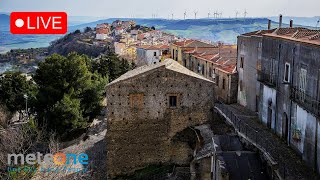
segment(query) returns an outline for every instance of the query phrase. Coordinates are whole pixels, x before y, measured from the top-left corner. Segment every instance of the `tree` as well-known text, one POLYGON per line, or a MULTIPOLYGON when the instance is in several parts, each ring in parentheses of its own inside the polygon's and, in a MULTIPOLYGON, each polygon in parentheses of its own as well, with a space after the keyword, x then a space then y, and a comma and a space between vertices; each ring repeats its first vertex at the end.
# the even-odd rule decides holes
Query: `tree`
POLYGON ((94 63, 93 67, 94 71, 96 71, 104 77, 109 77, 110 82, 114 80, 123 74, 132 69, 132 65, 131 67, 127 60, 123 59, 120 59, 118 55, 111 51, 109 51, 106 55, 102 55, 98 61, 94 63))
POLYGON ((94 117, 97 116, 101 109, 101 102, 104 97, 104 88, 108 79, 95 72, 92 72, 92 61, 85 55, 79 55, 75 53, 71 53, 66 57, 54 54, 46 58, 44 62, 39 63, 39 67, 36 72, 34 79, 39 87, 39 92, 37 95, 37 103, 36 110, 39 121, 48 126, 48 130, 54 130, 59 135, 70 132, 78 128, 85 128, 94 117))
POLYGON ((152 30, 156 30, 154 26, 151 27, 152 30))
POLYGON ((82 32, 78 29, 74 31, 74 34, 80 34, 82 32))
POLYGON ((0 80, 0 102, 6 106, 10 112, 17 112, 15 111, 21 112, 26 108, 24 95, 28 95, 28 101, 31 108, 31 104, 33 103, 36 92, 36 87, 33 82, 34 81, 27 81, 26 77, 22 75, 18 72, 11 72, 4 74, 4 75, 0 80))
POLYGON ((93 30, 92 29, 91 27, 86 27, 84 30, 85 33, 87 33, 93 30))

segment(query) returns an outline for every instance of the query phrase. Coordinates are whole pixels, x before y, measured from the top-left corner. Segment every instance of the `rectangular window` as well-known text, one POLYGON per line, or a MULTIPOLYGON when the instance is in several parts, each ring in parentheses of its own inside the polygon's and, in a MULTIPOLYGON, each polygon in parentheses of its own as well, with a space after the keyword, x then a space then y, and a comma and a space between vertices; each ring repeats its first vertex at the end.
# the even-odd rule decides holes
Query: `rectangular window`
POLYGON ((241 57, 240 60, 240 68, 243 68, 244 61, 244 57, 241 57))
POLYGON ((204 64, 202 64, 202 75, 204 75, 205 71, 204 64))
POLYGON ((219 75, 216 75, 216 84, 219 88, 219 75))
POLYGON ((157 56, 157 52, 154 52, 154 56, 157 56))
POLYGON ((169 96, 169 103, 170 107, 177 107, 177 96, 169 96))
POLYGON ((222 87, 222 89, 225 89, 225 85, 226 81, 225 83, 225 78, 223 78, 222 87))
POLYGON ((243 90, 243 83, 241 79, 239 85, 240 92, 244 91, 243 90))
POLYGON ((289 63, 285 63, 284 79, 284 82, 289 82, 290 80, 290 64, 289 63))

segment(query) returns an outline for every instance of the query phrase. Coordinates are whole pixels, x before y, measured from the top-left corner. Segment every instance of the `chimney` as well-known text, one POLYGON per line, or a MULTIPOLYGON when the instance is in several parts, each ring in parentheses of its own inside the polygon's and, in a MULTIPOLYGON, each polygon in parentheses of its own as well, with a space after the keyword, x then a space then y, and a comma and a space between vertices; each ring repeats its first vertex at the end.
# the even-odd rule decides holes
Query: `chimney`
POLYGON ((282 14, 280 14, 279 19, 279 28, 281 28, 282 24, 282 14))
POLYGON ((293 28, 293 20, 291 18, 290 23, 290 28, 293 28))
POLYGON ((271 20, 268 20, 268 30, 272 29, 271 28, 271 20))

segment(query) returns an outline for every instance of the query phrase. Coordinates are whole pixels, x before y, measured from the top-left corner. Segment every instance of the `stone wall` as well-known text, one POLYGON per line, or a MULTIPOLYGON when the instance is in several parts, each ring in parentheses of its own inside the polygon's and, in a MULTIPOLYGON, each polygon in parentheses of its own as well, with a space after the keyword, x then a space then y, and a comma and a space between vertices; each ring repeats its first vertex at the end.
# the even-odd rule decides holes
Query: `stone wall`
POLYGON ((213 98, 213 83, 209 81, 204 80, 169 70, 164 67, 160 67, 129 79, 112 84, 107 87, 107 96, 108 102, 107 109, 108 113, 107 118, 107 123, 108 131, 106 136, 107 140, 107 172, 109 179, 116 176, 131 173, 138 169, 145 167, 152 164, 167 163, 186 164, 190 160, 189 157, 193 153, 191 148, 185 143, 173 143, 171 139, 175 134, 191 126, 204 123, 212 118, 213 98), (169 96, 177 96, 177 107, 169 107, 169 96))

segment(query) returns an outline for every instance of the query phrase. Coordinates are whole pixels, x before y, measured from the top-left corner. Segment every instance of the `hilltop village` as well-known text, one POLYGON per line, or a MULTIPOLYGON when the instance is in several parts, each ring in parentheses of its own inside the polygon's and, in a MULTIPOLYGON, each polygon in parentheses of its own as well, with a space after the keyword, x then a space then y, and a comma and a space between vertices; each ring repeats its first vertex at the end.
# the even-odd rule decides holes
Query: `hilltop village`
MULTIPOLYGON (((268 20, 268 28, 239 35, 237 45, 178 37, 155 28, 138 25, 133 21, 115 21, 111 23, 97 24, 95 28, 88 27, 82 33, 78 30, 55 41, 47 48, 23 50, 14 50, 0 57, 2 61, 16 60, 25 63, 32 62, 32 67, 24 68, 28 76, 38 69, 36 62, 43 62, 46 56, 56 53, 66 55, 74 51, 80 54, 86 54, 88 59, 81 57, 84 64, 99 62, 104 58, 110 67, 112 57, 127 66, 105 86, 102 114, 98 116, 104 126, 99 127, 97 121, 93 121, 79 144, 65 145, 64 149, 80 152, 86 147, 92 148, 84 150, 94 157, 98 163, 87 167, 96 169, 83 174, 78 174, 72 178, 89 177, 99 179, 212 179, 218 180, 249 179, 319 179, 320 167, 320 134, 319 129, 320 103, 320 66, 317 61, 320 57, 320 30, 295 27, 292 20, 289 26, 284 28, 281 15, 276 29, 268 20), (95 173, 102 175, 98 178, 95 173)), ((44 179, 37 173, 33 179, 44 179)), ((62 177, 49 174, 50 179, 62 177)), ((109 68, 96 71, 104 71, 109 68)))

